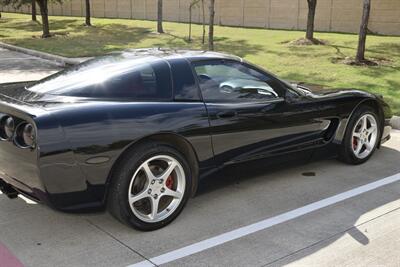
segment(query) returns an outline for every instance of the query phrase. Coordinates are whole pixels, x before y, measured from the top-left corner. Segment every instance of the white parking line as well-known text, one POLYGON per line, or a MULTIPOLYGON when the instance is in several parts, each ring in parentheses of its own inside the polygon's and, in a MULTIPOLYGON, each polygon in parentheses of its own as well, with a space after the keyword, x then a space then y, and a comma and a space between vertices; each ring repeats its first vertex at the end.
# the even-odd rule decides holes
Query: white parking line
POLYGON ((169 252, 129 266, 127 267, 148 267, 168 263, 184 257, 186 257, 205 250, 254 233, 288 221, 326 207, 370 191, 395 182, 400 181, 400 173, 391 176, 365 185, 364 185, 342 193, 321 200, 299 208, 290 211, 262 221, 245 226, 229 232, 224 233, 214 237, 169 252))

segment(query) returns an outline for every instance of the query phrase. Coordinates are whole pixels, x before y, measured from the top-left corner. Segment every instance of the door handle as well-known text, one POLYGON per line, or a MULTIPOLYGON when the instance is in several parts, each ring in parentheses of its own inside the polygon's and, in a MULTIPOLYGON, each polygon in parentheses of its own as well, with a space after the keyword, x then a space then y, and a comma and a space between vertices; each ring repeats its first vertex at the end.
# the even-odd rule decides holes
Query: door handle
POLYGON ((233 117, 237 115, 237 112, 235 111, 223 111, 218 113, 215 115, 219 118, 229 118, 233 117))

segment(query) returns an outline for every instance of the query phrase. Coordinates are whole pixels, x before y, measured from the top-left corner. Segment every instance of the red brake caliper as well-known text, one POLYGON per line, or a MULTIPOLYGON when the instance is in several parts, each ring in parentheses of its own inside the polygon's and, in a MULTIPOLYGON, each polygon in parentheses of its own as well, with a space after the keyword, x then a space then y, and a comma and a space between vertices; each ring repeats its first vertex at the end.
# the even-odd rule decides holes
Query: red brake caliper
POLYGON ((173 187, 174 182, 173 179, 172 175, 171 175, 167 178, 166 183, 166 187, 170 189, 174 188, 173 187))
POLYGON ((353 148, 356 149, 357 147, 358 142, 357 141, 356 137, 353 137, 353 148))

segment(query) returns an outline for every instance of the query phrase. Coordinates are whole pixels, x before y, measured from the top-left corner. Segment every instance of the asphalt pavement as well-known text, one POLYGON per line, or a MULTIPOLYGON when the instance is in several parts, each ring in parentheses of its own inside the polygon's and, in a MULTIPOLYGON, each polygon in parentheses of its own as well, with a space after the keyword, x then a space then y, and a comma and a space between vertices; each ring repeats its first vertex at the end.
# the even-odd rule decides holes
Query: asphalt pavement
POLYGON ((36 57, 17 52, 12 51, 0 48, 0 83, 37 80, 47 76, 62 69, 61 68, 60 65, 48 60, 46 60, 36 57))
MULTIPOLYGON (((243 166, 232 167, 216 174, 201 183, 198 195, 190 201, 180 216, 169 226, 153 232, 139 232, 119 223, 105 212, 89 214, 68 214, 55 211, 47 207, 22 198, 11 200, 0 194, 0 267, 21 266, 41 267, 54 266, 259 266, 363 266, 367 265, 400 266, 400 159, 400 131, 393 131, 391 140, 384 144, 367 163, 357 166, 346 165, 334 159, 326 159, 305 164, 291 163, 282 168, 273 169, 263 166, 262 161, 243 166)), ((42 77, 58 70, 58 66, 36 58, 23 60, 23 55, 0 50, 0 80, 16 81, 33 77, 42 77), (13 58, 22 58, 13 62, 13 58)))

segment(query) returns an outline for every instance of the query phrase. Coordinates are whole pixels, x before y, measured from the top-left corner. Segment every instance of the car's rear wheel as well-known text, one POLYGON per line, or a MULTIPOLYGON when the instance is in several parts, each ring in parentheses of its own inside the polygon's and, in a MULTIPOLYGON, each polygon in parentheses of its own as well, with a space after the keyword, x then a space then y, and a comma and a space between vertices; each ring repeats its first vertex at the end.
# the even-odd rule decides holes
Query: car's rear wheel
POLYGON ((110 213, 121 221, 130 225, 137 229, 146 231, 158 229, 166 225, 176 218, 179 214, 188 200, 190 194, 191 182, 191 176, 190 167, 185 159, 179 151, 165 144, 159 143, 148 143, 134 148, 123 158, 112 178, 108 206, 110 213))
POLYGON ((368 106, 363 106, 356 110, 350 119, 348 124, 343 142, 339 152, 340 159, 345 162, 351 164, 361 164, 368 160, 374 152, 379 142, 380 132, 380 123, 379 118, 375 110, 368 106))

